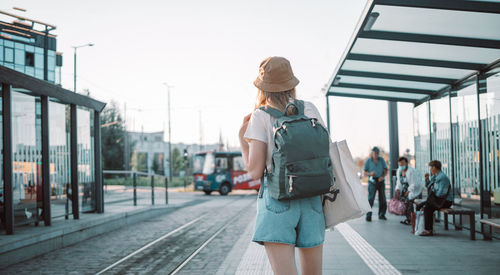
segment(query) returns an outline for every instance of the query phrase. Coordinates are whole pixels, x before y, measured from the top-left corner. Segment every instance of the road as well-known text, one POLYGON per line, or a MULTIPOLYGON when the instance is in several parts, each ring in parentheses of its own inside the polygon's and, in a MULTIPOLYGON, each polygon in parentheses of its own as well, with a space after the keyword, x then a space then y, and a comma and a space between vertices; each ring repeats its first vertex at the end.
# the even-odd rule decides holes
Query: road
POLYGON ((189 193, 194 203, 186 207, 174 209, 169 213, 92 238, 79 243, 12 266, 5 270, 0 270, 0 274, 159 274, 215 274, 222 262, 242 233, 255 216, 256 206, 256 192, 240 192, 227 196, 213 195, 207 196, 202 193, 189 193))

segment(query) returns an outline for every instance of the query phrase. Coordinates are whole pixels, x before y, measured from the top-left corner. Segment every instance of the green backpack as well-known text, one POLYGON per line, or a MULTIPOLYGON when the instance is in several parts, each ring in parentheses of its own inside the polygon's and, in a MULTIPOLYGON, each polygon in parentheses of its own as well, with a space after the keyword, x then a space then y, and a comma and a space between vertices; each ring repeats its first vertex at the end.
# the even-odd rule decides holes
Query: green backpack
MULTIPOLYGON (((318 122, 316 118, 310 118, 304 115, 304 101, 296 100, 287 105, 284 112, 272 108, 268 106, 259 108, 277 119, 273 126, 274 136, 274 145, 271 164, 272 170, 270 173, 266 172, 264 176, 267 177, 269 194, 274 198, 280 200, 287 200, 311 197, 331 192, 333 193, 334 178, 332 170, 332 164, 329 153, 329 149, 330 141, 328 131, 318 122), (287 116, 285 111, 293 105, 296 109, 295 114, 287 116)), ((262 187, 258 195, 262 197, 262 187)))

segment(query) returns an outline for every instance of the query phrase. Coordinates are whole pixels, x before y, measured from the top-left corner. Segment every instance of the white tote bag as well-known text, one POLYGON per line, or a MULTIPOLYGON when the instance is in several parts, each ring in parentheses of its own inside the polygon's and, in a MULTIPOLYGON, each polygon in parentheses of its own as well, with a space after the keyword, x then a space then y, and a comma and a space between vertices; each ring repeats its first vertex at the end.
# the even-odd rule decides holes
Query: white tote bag
POLYGON ((424 212, 422 211, 416 211, 416 215, 415 230, 414 234, 418 236, 422 233, 424 232, 425 228, 424 212))
POLYGON ((340 191, 333 202, 328 199, 335 196, 331 194, 325 194, 323 207, 326 229, 331 229, 338 224, 353 219, 358 218, 372 210, 368 202, 367 195, 362 186, 358 174, 358 170, 345 140, 340 142, 334 142, 330 144, 330 156, 332 161, 333 171, 335 178, 335 188, 340 191))

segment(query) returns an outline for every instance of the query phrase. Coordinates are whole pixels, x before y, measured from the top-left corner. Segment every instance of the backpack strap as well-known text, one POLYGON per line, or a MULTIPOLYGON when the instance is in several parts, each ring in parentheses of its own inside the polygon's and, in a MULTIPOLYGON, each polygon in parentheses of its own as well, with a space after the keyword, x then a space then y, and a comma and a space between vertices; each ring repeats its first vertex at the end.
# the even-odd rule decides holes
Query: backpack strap
POLYGON ((263 193, 265 177, 268 174, 267 165, 266 165, 263 176, 261 177, 260 181, 261 181, 259 190, 258 195, 259 198, 262 198, 263 197, 263 193))
POLYGON ((301 100, 295 100, 292 102, 288 103, 286 107, 285 108, 285 112, 283 113, 287 113, 286 112, 290 106, 295 106, 298 110, 298 115, 304 115, 304 102, 301 100))
POLYGON ((285 108, 285 112, 281 112, 281 111, 276 109, 269 106, 265 106, 258 108, 261 110, 267 113, 276 118, 279 118, 286 115, 286 110, 291 106, 295 106, 298 110, 298 115, 303 115, 304 113, 304 102, 301 100, 295 100, 292 102, 288 103, 286 107, 285 108))
POLYGON ((264 107, 260 107, 259 109, 267 113, 273 117, 278 118, 282 117, 284 113, 276 109, 269 106, 262 106, 264 107))

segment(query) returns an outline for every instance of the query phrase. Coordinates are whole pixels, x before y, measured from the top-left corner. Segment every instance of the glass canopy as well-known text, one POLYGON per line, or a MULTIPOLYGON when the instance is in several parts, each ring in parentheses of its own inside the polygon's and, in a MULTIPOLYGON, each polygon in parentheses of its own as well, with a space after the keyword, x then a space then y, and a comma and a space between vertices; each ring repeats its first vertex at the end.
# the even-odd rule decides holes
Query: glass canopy
POLYGON ((500 62, 500 1, 466 1, 444 0, 439 1, 419 0, 412 1, 402 0, 372 0, 368 2, 353 36, 329 83, 328 96, 340 96, 410 102, 418 104, 435 97, 446 91, 463 85, 465 80, 474 74, 485 73, 500 62))

